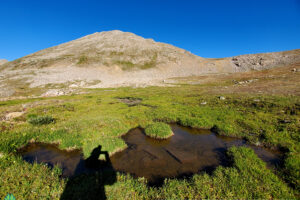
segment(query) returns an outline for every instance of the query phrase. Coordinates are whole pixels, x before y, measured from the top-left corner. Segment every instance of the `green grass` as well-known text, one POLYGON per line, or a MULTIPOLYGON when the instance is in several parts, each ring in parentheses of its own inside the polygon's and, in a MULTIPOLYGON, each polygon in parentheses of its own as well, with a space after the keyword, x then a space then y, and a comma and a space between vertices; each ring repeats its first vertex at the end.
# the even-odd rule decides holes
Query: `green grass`
MULTIPOLYGON (((185 126, 200 128, 207 128, 218 127, 219 134, 234 137, 244 138, 250 143, 277 149, 284 149, 284 166, 280 167, 274 172, 266 168, 265 164, 250 150, 243 148, 234 148, 229 151, 229 155, 234 163, 229 167, 220 167, 211 175, 203 173, 195 175, 190 179, 178 180, 167 180, 161 188, 149 188, 143 178, 135 179, 128 175, 118 174, 116 182, 112 185, 105 185, 107 199, 140 199, 144 198, 155 199, 175 199, 189 198, 193 199, 206 198, 261 198, 265 199, 280 198, 296 198, 293 194, 298 195, 299 185, 300 136, 299 113, 300 98, 296 96, 284 96, 252 94, 210 94, 204 86, 190 85, 183 85, 175 87, 119 88, 109 91, 102 89, 91 90, 88 94, 47 98, 5 101, 0 103, 0 118, 8 112, 21 111, 26 104, 26 111, 25 116, 51 116, 56 122, 39 126, 35 126, 26 121, 26 117, 9 122, 0 121, 0 153, 5 156, 0 159, 0 196, 2 200, 7 193, 12 193, 19 199, 59 199, 66 185, 66 181, 59 179, 57 169, 51 170, 42 165, 34 165, 28 164, 17 157, 14 153, 17 149, 33 140, 40 142, 58 142, 60 148, 81 148, 85 157, 89 156, 92 150, 99 145, 111 154, 127 147, 126 143, 120 138, 131 129, 139 126, 144 128, 156 121, 167 123, 175 122, 185 126), (143 99, 142 103, 135 106, 129 106, 119 101, 116 97, 129 97, 143 99), (226 97, 224 101, 219 100, 218 96, 226 97), (202 106, 203 101, 208 103, 202 106)), ((93 178, 86 177, 87 181, 93 178)))
POLYGON ((123 70, 130 70, 134 68, 135 67, 137 66, 133 63, 129 61, 123 61, 117 60, 119 61, 115 61, 114 63, 121 66, 123 70))
POLYGON ((88 57, 84 55, 81 55, 79 58, 78 62, 77 63, 77 64, 82 65, 83 64, 87 64, 88 62, 88 57))
POLYGON ((53 123, 55 121, 53 117, 49 116, 40 116, 33 115, 29 116, 28 122, 33 125, 43 125, 53 123))
POLYGON ((157 122, 152 124, 151 124, 146 127, 145 130, 145 134, 150 137, 158 139, 166 139, 172 136, 173 134, 173 133, 169 125, 162 122, 157 122))

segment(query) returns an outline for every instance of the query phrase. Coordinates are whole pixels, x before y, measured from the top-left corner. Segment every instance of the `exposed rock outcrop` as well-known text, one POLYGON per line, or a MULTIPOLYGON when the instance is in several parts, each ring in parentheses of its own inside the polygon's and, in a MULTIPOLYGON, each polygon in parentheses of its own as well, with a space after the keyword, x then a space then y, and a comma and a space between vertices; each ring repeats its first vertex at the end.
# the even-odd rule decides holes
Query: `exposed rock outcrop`
POLYGON ((283 66, 289 64, 299 63, 300 61, 300 51, 299 49, 297 50, 271 53, 253 54, 246 55, 236 56, 231 59, 235 66, 241 70, 239 71, 259 70, 266 69, 283 66))

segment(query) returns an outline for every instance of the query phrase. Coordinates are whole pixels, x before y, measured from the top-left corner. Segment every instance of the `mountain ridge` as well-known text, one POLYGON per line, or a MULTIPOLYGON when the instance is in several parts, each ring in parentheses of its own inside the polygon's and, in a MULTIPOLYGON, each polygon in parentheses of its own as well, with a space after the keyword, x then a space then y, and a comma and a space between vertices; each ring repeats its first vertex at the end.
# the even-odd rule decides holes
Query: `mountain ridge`
POLYGON ((287 65, 300 62, 300 49, 289 51, 270 53, 251 54, 217 59, 211 58, 203 58, 192 53, 169 44, 154 41, 153 39, 145 39, 132 33, 115 30, 116 31, 97 32, 69 42, 45 49, 39 51, 7 63, 0 65, 1 76, 0 77, 0 96, 8 96, 12 94, 16 85, 25 85, 30 88, 56 86, 68 88, 73 87, 80 88, 84 87, 91 88, 102 88, 128 86, 141 87, 152 85, 164 85, 167 79, 179 77, 199 76, 207 74, 219 74, 251 71, 268 69, 287 65))

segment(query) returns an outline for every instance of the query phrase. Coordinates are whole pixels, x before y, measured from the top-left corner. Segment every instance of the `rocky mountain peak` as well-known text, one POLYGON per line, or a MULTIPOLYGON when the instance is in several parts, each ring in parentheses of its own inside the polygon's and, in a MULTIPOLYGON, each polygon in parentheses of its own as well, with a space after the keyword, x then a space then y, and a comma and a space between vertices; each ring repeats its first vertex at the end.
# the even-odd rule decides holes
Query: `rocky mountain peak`
POLYGON ((22 58, 18 62, 12 63, 13 68, 26 67, 36 67, 41 68, 48 67, 59 64, 62 65, 90 66, 104 66, 109 67, 116 66, 124 70, 135 70, 152 68, 163 65, 177 64, 183 60, 191 59, 196 60, 201 59, 201 58, 192 54, 187 51, 165 43, 156 42, 152 39, 147 39, 128 32, 124 32, 117 30, 112 31, 98 32, 57 46, 46 49, 40 51, 22 58))

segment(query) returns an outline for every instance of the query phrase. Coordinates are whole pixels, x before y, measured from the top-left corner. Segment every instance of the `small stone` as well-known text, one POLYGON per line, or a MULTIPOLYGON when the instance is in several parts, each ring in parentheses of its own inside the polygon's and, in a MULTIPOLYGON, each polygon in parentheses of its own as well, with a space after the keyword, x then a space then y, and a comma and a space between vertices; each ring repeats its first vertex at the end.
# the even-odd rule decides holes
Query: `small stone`
POLYGON ((256 102, 260 102, 260 100, 259 99, 255 99, 252 101, 256 102))
POLYGON ((227 99, 223 96, 220 96, 219 98, 220 100, 224 100, 227 99))
POLYGON ((294 68, 293 67, 292 72, 297 72, 297 70, 298 69, 294 68))
POLYGON ((201 102, 201 105, 206 105, 208 103, 206 102, 201 102))
POLYGON ((73 88, 77 88, 79 86, 75 84, 72 84, 68 87, 73 88))

